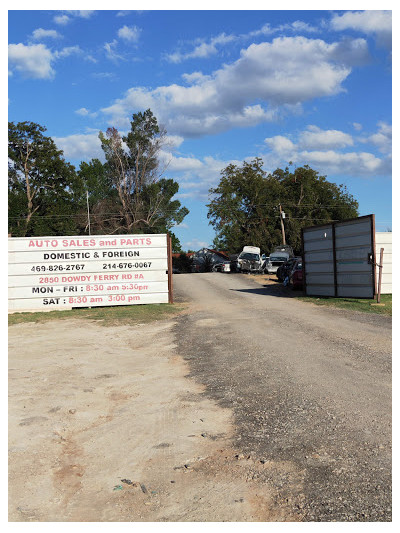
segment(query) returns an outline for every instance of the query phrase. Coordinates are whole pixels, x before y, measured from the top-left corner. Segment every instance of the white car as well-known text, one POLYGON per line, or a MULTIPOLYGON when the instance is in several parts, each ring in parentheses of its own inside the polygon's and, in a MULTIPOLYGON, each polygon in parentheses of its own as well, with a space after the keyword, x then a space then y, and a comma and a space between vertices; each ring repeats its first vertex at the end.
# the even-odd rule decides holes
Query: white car
POLYGON ((281 251, 277 251, 270 254, 268 259, 265 264, 265 268, 264 269, 266 273, 271 274, 275 274, 280 266, 284 264, 288 260, 290 256, 288 252, 281 251))
POLYGON ((263 269, 263 265, 264 261, 262 260, 261 255, 260 248, 251 246, 245 246, 242 251, 239 255, 237 259, 237 266, 239 271, 246 272, 254 272, 261 273, 263 269))

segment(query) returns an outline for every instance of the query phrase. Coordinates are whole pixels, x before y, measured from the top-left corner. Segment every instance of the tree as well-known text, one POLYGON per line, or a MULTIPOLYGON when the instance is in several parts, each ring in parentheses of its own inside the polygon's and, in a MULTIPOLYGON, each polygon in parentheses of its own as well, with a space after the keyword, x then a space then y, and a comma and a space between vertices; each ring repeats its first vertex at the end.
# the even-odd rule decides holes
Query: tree
POLYGON ((117 193, 103 164, 99 159, 94 159, 89 162, 81 162, 79 167, 78 174, 82 182, 82 195, 79 202, 81 206, 79 221, 81 234, 88 234, 88 225, 87 202, 89 203, 90 219, 90 228, 92 234, 110 234, 114 231, 119 219, 118 206, 118 198, 117 193))
POLYGON ((106 160, 105 169, 108 177, 118 197, 119 224, 115 227, 115 232, 131 232, 141 230, 152 229, 158 222, 164 203, 159 187, 155 186, 159 181, 163 172, 160 166, 159 156, 162 147, 165 143, 165 131, 160 129, 155 118, 150 109, 133 115, 130 130, 126 136, 122 137, 116 128, 108 128, 105 135, 102 131, 99 135, 106 160))
MULTIPOLYGON (((182 222, 189 211, 176 200, 171 200, 178 191, 180 186, 174 180, 162 178, 164 169, 161 164, 160 158, 161 150, 166 142, 166 132, 158 126, 157 120, 149 108, 144 112, 133 114, 130 130, 127 135, 122 137, 116 128, 109 128, 106 133, 100 132, 99 136, 106 161, 102 178, 105 182, 109 193, 107 197, 109 211, 113 216, 105 219, 109 225, 110 233, 144 233, 171 232, 172 227, 182 222)), ((172 233, 173 246, 176 251, 180 250, 179 242, 172 233)), ((89 168, 81 168, 81 174, 84 178, 90 175, 89 168)))
POLYGON ((298 254, 301 248, 301 228, 333 221, 358 217, 358 202, 348 192, 345 186, 332 183, 307 165, 298 168, 291 172, 289 168, 277 169, 271 174, 266 174, 262 167, 264 163, 259 157, 250 162, 243 162, 242 167, 231 164, 222 171, 219 185, 209 190, 212 198, 208 206, 208 217, 217 234, 213 246, 233 252, 239 252, 244 245, 259 246, 264 251, 270 251, 274 246, 282 243, 281 223, 279 206, 281 205, 285 215, 285 226, 286 240, 298 254))
POLYGON ((20 122, 16 124, 10 121, 9 126, 8 153, 9 231, 14 236, 73 234, 77 231, 76 220, 70 216, 76 212, 77 204, 77 196, 80 186, 79 179, 73 166, 65 161, 62 150, 58 150, 52 138, 44 136, 45 128, 33 122, 20 122))

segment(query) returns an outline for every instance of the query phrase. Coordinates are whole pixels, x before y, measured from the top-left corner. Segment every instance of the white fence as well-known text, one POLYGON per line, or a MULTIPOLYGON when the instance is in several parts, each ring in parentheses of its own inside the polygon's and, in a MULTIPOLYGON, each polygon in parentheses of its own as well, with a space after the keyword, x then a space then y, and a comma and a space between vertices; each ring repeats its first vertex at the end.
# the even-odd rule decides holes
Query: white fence
MULTIPOLYGON (((379 263, 380 253, 380 249, 384 247, 382 277, 381 294, 392 294, 392 232, 376 232, 375 237, 376 263, 379 263)), ((377 267, 376 278, 378 279, 379 274, 379 270, 377 267)))

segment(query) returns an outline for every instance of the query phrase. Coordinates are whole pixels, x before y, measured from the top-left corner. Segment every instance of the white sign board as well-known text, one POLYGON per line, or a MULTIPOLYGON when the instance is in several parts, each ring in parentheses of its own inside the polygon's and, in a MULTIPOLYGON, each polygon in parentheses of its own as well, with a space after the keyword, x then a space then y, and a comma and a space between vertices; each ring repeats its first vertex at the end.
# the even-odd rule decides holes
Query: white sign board
POLYGON ((169 303, 168 280, 168 255, 167 234, 160 235, 122 235, 114 236, 9 238, 9 269, 8 286, 9 310, 50 310, 78 307, 85 307, 155 303, 169 303))

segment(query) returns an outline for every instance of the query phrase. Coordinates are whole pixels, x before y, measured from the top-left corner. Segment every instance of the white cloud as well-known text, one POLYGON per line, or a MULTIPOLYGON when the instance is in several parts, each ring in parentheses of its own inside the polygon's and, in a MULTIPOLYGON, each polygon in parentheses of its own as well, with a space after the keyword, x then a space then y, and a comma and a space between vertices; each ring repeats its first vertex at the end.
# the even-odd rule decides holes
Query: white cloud
POLYGON ((179 161, 175 168, 168 167, 167 172, 171 172, 174 179, 179 182, 180 186, 179 193, 175 196, 178 198, 192 198, 208 200, 209 196, 209 189, 218 185, 220 178, 221 171, 231 163, 239 165, 242 163, 236 160, 221 160, 208 155, 200 159, 189 157, 177 158, 179 161))
POLYGON ((96 72, 98 73, 93 73, 92 76, 99 79, 106 79, 113 80, 117 77, 116 76, 114 72, 96 72))
POLYGON ((164 154, 165 160, 168 164, 168 172, 189 172, 201 169, 203 166, 202 162, 196 158, 190 157, 176 157, 169 154, 164 154))
POLYGON ((93 63, 97 63, 98 61, 97 59, 92 56, 93 55, 87 54, 89 55, 85 55, 84 58, 85 60, 93 63))
POLYGON ((390 150, 391 126, 381 122, 377 133, 360 141, 375 145, 386 157, 381 158, 373 153, 354 150, 350 152, 342 151, 350 146, 355 146, 355 141, 350 134, 337 130, 323 130, 315 126, 308 126, 306 130, 299 132, 296 141, 285 136, 277 136, 265 139, 265 142, 272 152, 267 157, 274 164, 284 166, 290 161, 294 161, 297 166, 307 164, 324 174, 336 174, 357 176, 361 177, 379 175, 390 174, 390 150))
POLYGON ((176 228, 185 229, 189 229, 189 228, 188 224, 184 223, 179 223, 181 224, 178 224, 172 227, 176 228))
POLYGON ((378 148, 380 152, 386 154, 390 154, 392 149, 392 126, 384 122, 378 122, 378 128, 379 128, 377 133, 371 135, 365 139, 363 139, 363 142, 368 142, 374 145, 378 148))
POLYGON ((219 53, 219 48, 233 42, 242 42, 249 39, 262 36, 271 35, 275 33, 287 32, 300 33, 317 33, 322 29, 302 21, 298 20, 291 23, 280 25, 276 27, 272 27, 269 23, 264 24, 260 29, 251 31, 247 33, 236 35, 223 33, 209 39, 196 39, 194 48, 189 52, 176 51, 165 55, 165 58, 172 63, 180 63, 185 60, 199 58, 206 58, 219 53))
POLYGON ((19 72, 24 76, 28 78, 41 79, 50 79, 54 77, 55 72, 52 67, 52 63, 54 59, 52 52, 43 44, 29 45, 20 44, 8 44, 8 56, 11 69, 14 69, 19 72))
POLYGON ((32 38, 35 40, 40 40, 45 38, 58 39, 62 37, 56 30, 46 30, 42 28, 38 28, 32 32, 32 38))
POLYGON ((335 130, 322 130, 316 126, 308 126, 307 130, 300 133, 298 145, 300 149, 310 149, 314 150, 323 149, 338 149, 353 145, 354 141, 350 135, 341 131, 335 130))
POLYGON ((55 23, 63 26, 67 25, 70 21, 71 20, 68 16, 64 14, 65 15, 56 15, 53 19, 55 23))
POLYGON ((89 19, 95 12, 95 10, 69 10, 66 12, 73 16, 81 18, 89 19))
POLYGON ((174 149, 178 147, 184 142, 184 138, 180 136, 174 135, 176 136, 171 135, 167 135, 165 138, 166 146, 171 149, 174 149))
POLYGON ((327 43, 322 40, 310 39, 303 37, 282 37, 275 39, 270 43, 253 44, 242 51, 238 60, 230 64, 225 64, 222 68, 203 78, 198 72, 192 78, 185 74, 185 80, 193 85, 185 86, 176 84, 150 89, 142 87, 134 87, 128 90, 123 98, 119 99, 112 105, 101 110, 108 116, 111 124, 124 124, 134 110, 150 107, 162 123, 166 125, 168 132, 191 136, 197 136, 225 131, 233 127, 251 126, 276 119, 282 111, 298 110, 301 103, 315 98, 332 96, 344 91, 342 84, 351 72, 351 65, 360 61, 360 53, 365 54, 367 50, 365 41, 357 39, 357 46, 343 51, 340 43, 327 43))
POLYGON ((283 156, 283 155, 293 153, 295 146, 293 142, 288 138, 282 135, 278 135, 271 138, 266 138, 265 141, 268 146, 275 152, 283 156))
POLYGON ((362 125, 359 123, 355 122, 354 121, 353 126, 356 131, 361 131, 362 129, 362 125))
POLYGON ((187 249, 195 250, 196 251, 201 249, 210 247, 210 244, 205 241, 197 240, 199 239, 195 238, 191 240, 183 243, 183 247, 187 249))
POLYGON ((87 108, 83 107, 81 108, 76 110, 75 113, 76 114, 80 116, 93 118, 97 116, 97 113, 95 112, 90 112, 87 108))
POLYGON ((212 77, 204 75, 203 73, 199 71, 194 71, 196 72, 182 74, 182 78, 189 84, 192 84, 201 83, 207 80, 208 80, 212 79, 210 78, 212 77))
POLYGON ((54 52, 53 56, 56 58, 63 58, 68 57, 75 54, 75 55, 79 55, 83 53, 82 49, 78 46, 80 45, 76 45, 74 46, 66 47, 59 51, 54 52))
POLYGON ((392 32, 392 16, 391 11, 368 10, 366 11, 356 11, 358 12, 349 11, 341 15, 335 14, 331 21, 331 26, 334 30, 341 31, 348 29, 362 32, 368 35, 373 35, 376 37, 378 44, 391 48, 392 32))
POLYGON ((53 21, 57 24, 64 26, 68 24, 72 21, 74 17, 79 18, 89 19, 95 12, 94 10, 68 10, 64 12, 60 11, 59 13, 53 17, 53 21))
POLYGON ((86 116, 90 114, 89 110, 87 110, 87 109, 83 107, 75 111, 75 113, 81 116, 86 116))
POLYGON ((311 167, 315 166, 323 169, 323 173, 342 174, 348 174, 356 176, 363 175, 372 175, 382 170, 383 166, 383 162, 373 154, 364 152, 359 153, 355 152, 340 153, 332 150, 326 151, 305 151, 298 153, 301 160, 307 161, 311 167))
POLYGON ((52 51, 44 43, 36 44, 32 44, 24 45, 22 42, 17 44, 9 44, 8 49, 9 65, 11 73, 15 71, 19 72, 24 78, 41 79, 53 79, 55 75, 54 64, 57 60, 63 59, 75 55, 83 56, 85 60, 94 61, 90 56, 84 57, 84 52, 78 45, 66 47, 59 50, 52 51))
POLYGON ((272 32, 281 31, 292 31, 298 33, 317 33, 321 31, 321 29, 315 26, 311 26, 310 24, 303 21, 298 20, 291 23, 281 25, 271 30, 272 32))
POLYGON ((64 137, 52 137, 55 143, 59 149, 63 150, 65 158, 74 160, 75 159, 79 161, 84 160, 89 160, 93 158, 98 158, 104 161, 104 154, 101 148, 101 143, 98 137, 98 131, 86 134, 75 134, 64 137))
POLYGON ((218 53, 218 46, 225 45, 237 39, 237 37, 233 35, 227 35, 223 33, 219 35, 210 39, 209 42, 203 41, 196 45, 192 51, 186 53, 176 52, 166 55, 166 59, 173 63, 179 63, 183 61, 188 59, 199 58, 206 58, 210 56, 218 53))
POLYGON ((123 27, 118 30, 118 37, 128 42, 131 42, 136 43, 139 39, 141 31, 141 29, 136 26, 129 27, 125 25, 123 27))
POLYGON ((104 48, 106 52, 106 57, 112 61, 115 62, 119 61, 124 59, 122 55, 121 55, 116 52, 116 48, 118 44, 117 40, 114 39, 113 41, 109 43, 107 41, 104 45, 104 48))

